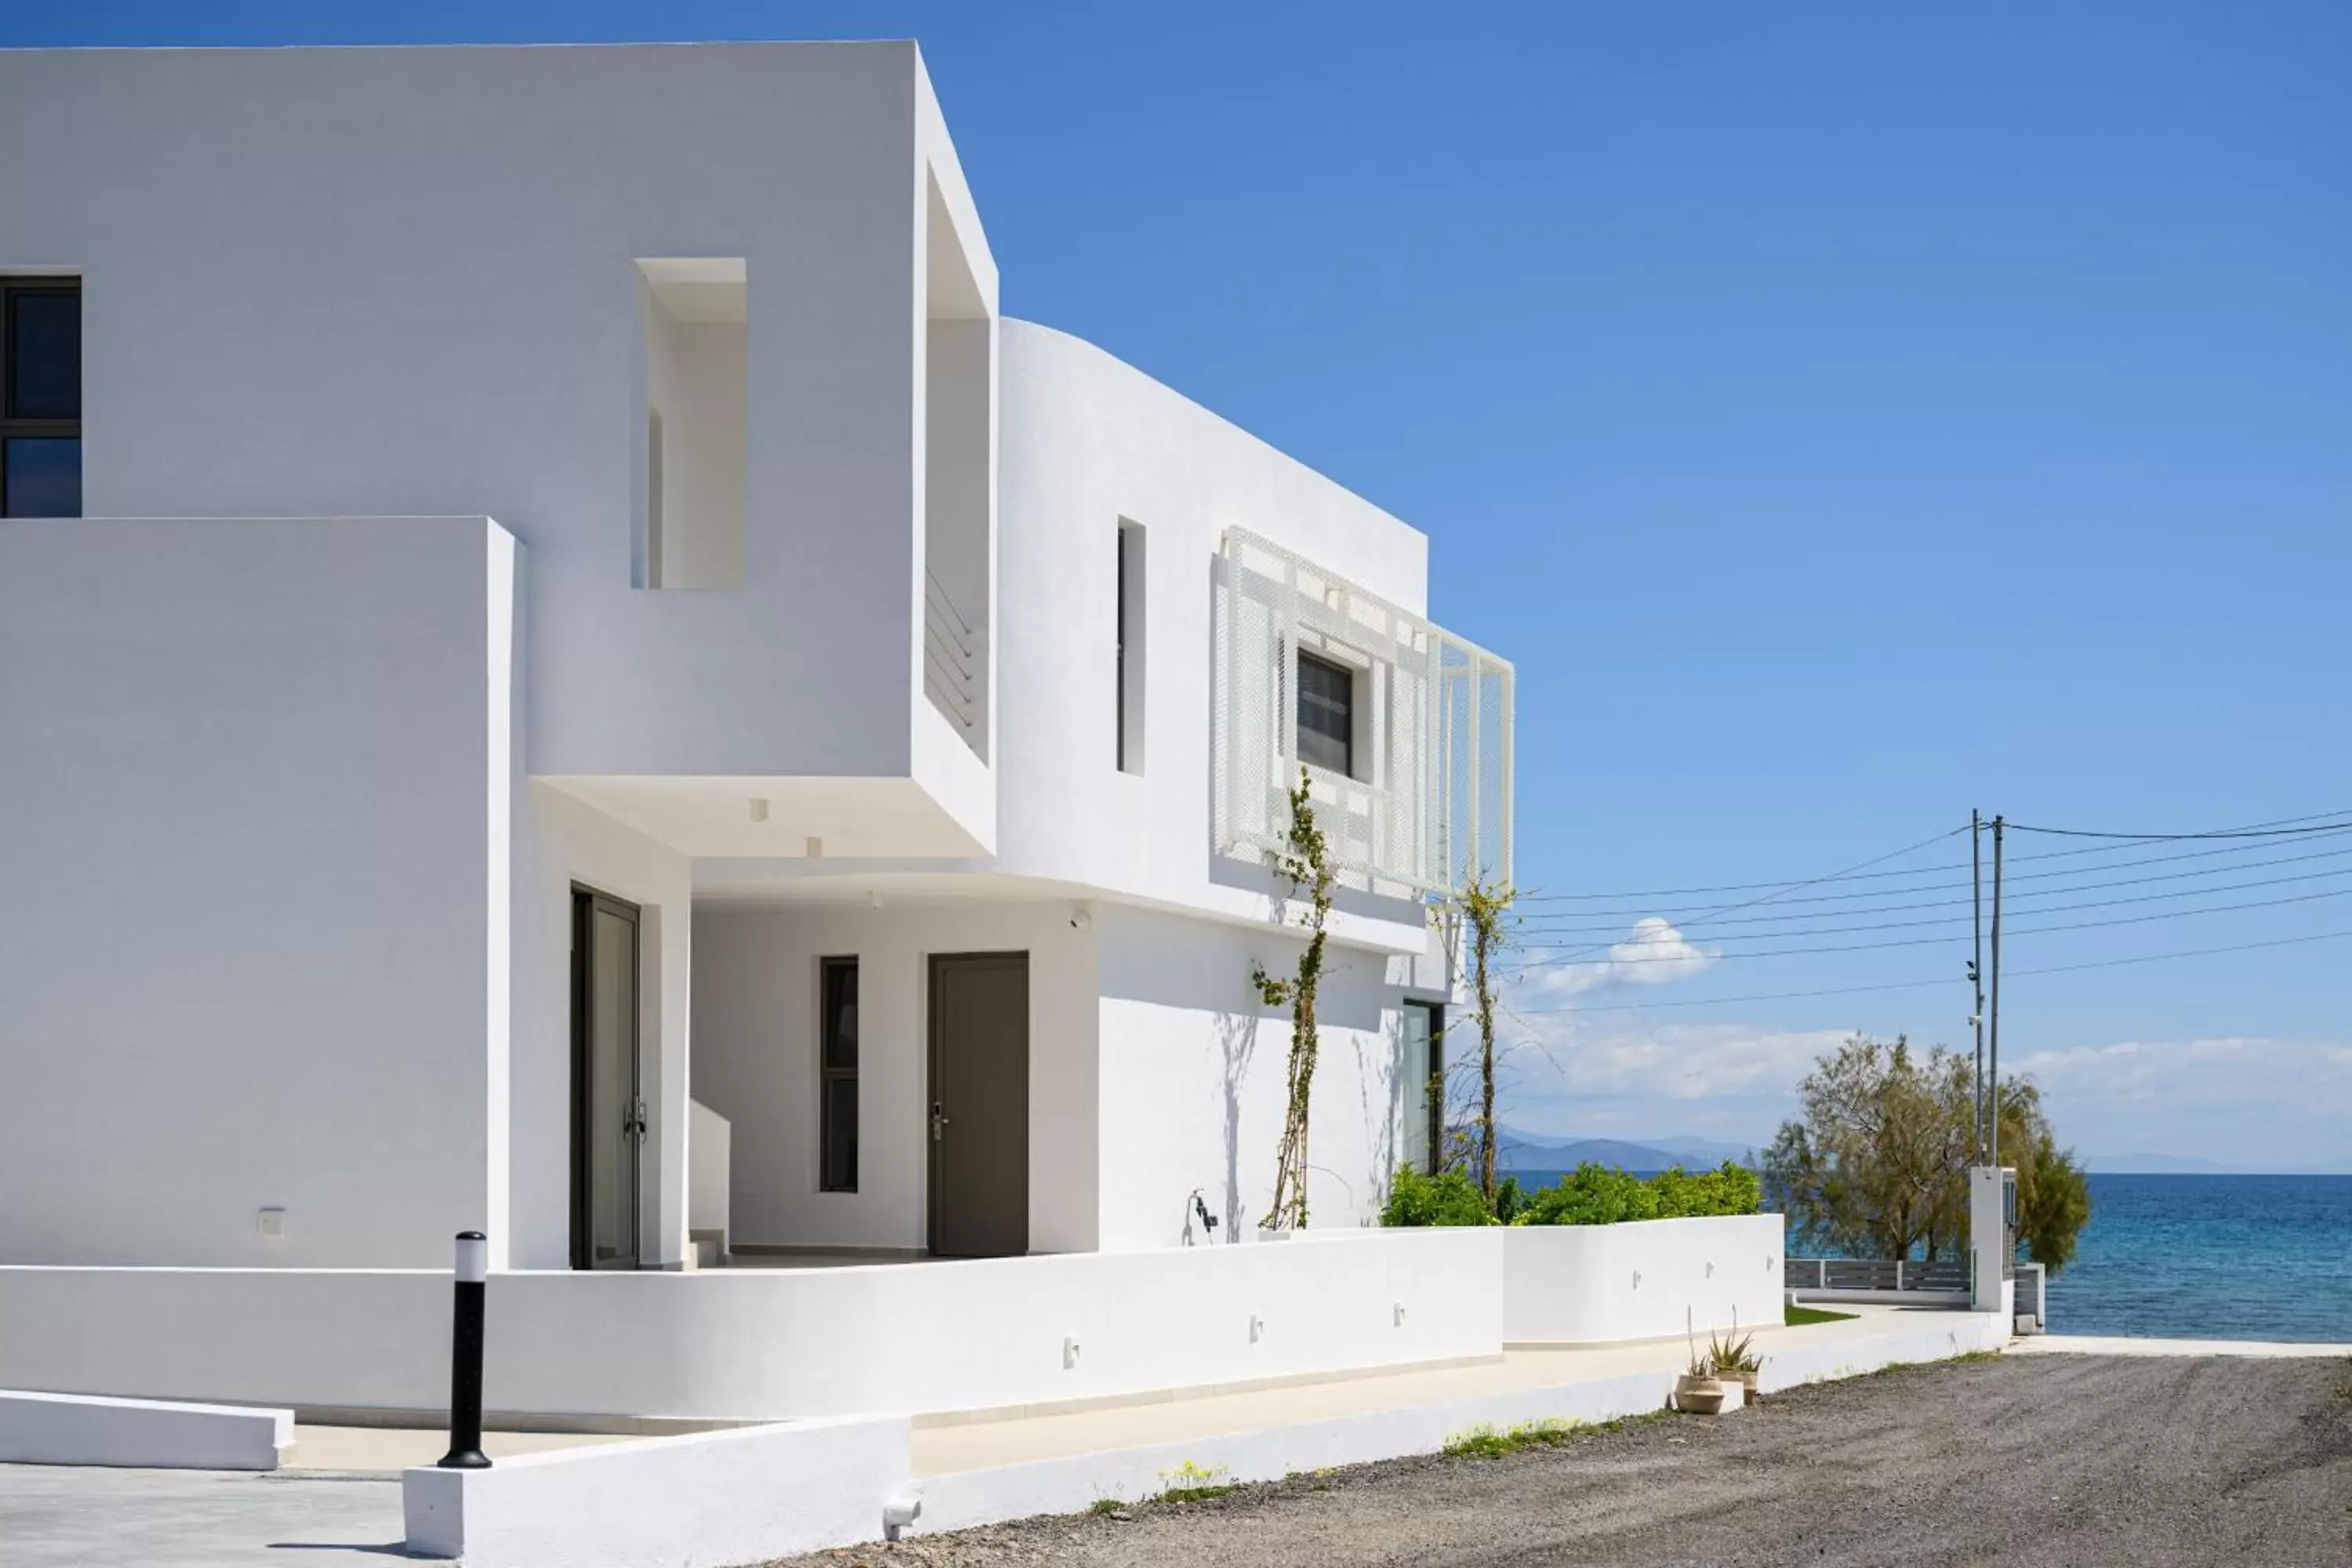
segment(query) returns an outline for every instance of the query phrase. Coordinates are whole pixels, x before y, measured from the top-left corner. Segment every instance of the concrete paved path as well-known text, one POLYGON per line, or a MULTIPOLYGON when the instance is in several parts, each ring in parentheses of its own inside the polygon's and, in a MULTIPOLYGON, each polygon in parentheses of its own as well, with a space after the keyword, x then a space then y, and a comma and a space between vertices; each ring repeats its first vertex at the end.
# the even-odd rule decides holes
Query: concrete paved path
MULTIPOLYGON (((1082 1411, 939 1425, 917 1424, 913 1456, 917 1476, 930 1476, 1165 1442, 1195 1440, 1492 1396, 1503 1396, 1644 1374, 1670 1377, 1683 1369, 1690 1352, 1682 1336, 1667 1340, 1603 1347, 1514 1350, 1486 1363, 1308 1382, 1235 1392, 1127 1402, 1082 1411)), ((1868 1342, 1893 1331, 1969 1324, 1971 1315, 1860 1305, 1849 1321, 1758 1329, 1755 1348, 1769 1360, 1796 1350, 1868 1342)))
POLYGON ((280 1568, 349 1568, 401 1557, 404 1532, 400 1486, 394 1480, 264 1474, 0 1465, 0 1560, 12 1568, 249 1568, 268 1563, 280 1568))

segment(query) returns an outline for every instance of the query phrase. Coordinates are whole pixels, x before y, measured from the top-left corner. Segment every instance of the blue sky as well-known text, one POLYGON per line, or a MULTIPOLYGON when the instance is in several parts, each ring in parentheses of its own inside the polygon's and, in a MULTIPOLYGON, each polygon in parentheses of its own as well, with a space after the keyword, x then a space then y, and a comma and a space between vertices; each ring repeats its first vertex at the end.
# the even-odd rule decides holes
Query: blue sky
MULTIPOLYGON (((87 4, 0 13, 5 45, 919 37, 1003 269, 1004 308, 1088 337, 1428 530, 1434 614, 1518 662, 1520 880, 1551 895, 1754 882, 1834 871, 1999 809, 2020 822, 2158 831, 2212 828, 2352 808, 2352 10, 2340 5, 1491 7, 375 4, 327 6, 87 4)), ((2016 980, 2003 994, 2004 1061, 2031 1066, 2079 1149, 2196 1152, 2271 1168, 2343 1159, 2352 1103, 2352 940, 2016 980)), ((1654 977, 1547 968, 1517 992, 1515 1115, 1543 1131, 1766 1137, 1810 1054, 1854 1027, 1964 1043, 1963 985, 1767 1002, 1683 1003, 1958 974, 1963 945, 1733 961, 1694 926, 1691 964, 1654 977)), ((2012 941, 2012 970, 2352 930, 2352 897, 2012 941)), ((1693 900, 1644 895, 1590 907, 1683 920, 1693 900)), ((2210 899, 2215 903, 2352 889, 2350 878, 2210 899)), ((1948 863, 1966 838, 1894 867, 1948 863)), ((2325 858, 2242 879, 2333 869, 2325 858)))

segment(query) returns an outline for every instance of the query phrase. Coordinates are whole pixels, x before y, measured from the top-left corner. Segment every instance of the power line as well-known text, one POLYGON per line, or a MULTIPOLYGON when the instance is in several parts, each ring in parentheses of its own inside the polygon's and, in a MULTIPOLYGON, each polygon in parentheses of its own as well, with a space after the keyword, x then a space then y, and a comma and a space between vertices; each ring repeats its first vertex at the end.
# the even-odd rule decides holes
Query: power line
MULTIPOLYGON (((1658 899, 1717 893, 1802 888, 1832 880, 1872 880, 1909 878, 1969 871, 1969 862, 1956 862, 1945 865, 1873 872, 1858 868, 1806 879, 1591 893, 1522 893, 1517 901, 1525 903, 1590 902, 1611 899, 1658 899)), ((2323 836, 2352 831, 2352 813, 2342 809, 2296 817, 2284 818, 2211 834, 2177 836, 2182 838, 2251 836, 2258 830, 2278 829, 2263 837, 2323 836)), ((2068 858, 2085 855, 2120 853, 2140 847, 2134 841, 2014 857, 2019 861, 2068 858)), ((1966 831, 1965 826, 1861 865, 1865 868, 1966 831)), ((2158 864, 2231 851, 2222 848, 2174 857, 2153 857, 2126 865, 2158 864)), ((2023 874, 2033 878, 2072 874, 2055 871, 2023 874)), ((1863 893, 1844 897, 1870 897, 1877 894, 1863 893)))
MULTIPOLYGON (((2323 871, 2105 900, 2042 906, 2021 911, 2036 916, 2241 891, 2352 875, 2352 866, 2323 871)), ((1954 914, 1917 920, 1874 921, 1853 925, 1741 932, 1707 931, 1702 934, 1706 942, 1730 942, 1857 933, 1875 931, 1914 929, 1962 923, 1968 917, 1954 914)), ((1643 934, 1629 933, 1611 947, 1654 945, 1659 942, 1687 940, 1683 929, 1673 929, 1643 934)), ((1576 935, 1617 928, 1593 927, 1574 930, 1538 931, 1533 934, 1576 935)), ((1778 918, 1784 920, 1815 920, 1873 912, 1862 910, 1778 918)), ((2213 875, 2222 871, 2258 868, 2254 865, 2217 868, 2204 873, 2178 873, 2174 876, 2213 875)), ((1758 924, 1772 917, 1756 917, 1749 921, 1714 922, 1724 924, 1758 924)), ((2054 895, 2095 889, 2099 883, 2078 889, 2053 889, 2054 895)), ((1945 901, 1933 904, 1906 906, 1913 909, 1950 907, 1945 901)), ((2105 886, 2130 886, 2135 881, 2168 879, 2144 878, 2105 886)), ((2278 864, 2325 857, 2291 857, 2278 864)), ((2329 852, 2336 857, 2352 853, 2352 849, 2329 852)), ((1969 900, 1960 900, 1958 903, 1964 909, 1969 900)))
MULTIPOLYGON (((1510 1009, 1514 1014, 1528 1016, 1675 1008, 1823 997, 1942 986, 1961 983, 1953 976, 1815 990, 1644 1003, 1510 1009)), ((2231 953, 2352 938, 2352 928, 2300 936, 2067 964, 2010 971, 2008 977, 2064 973, 2231 953)))
MULTIPOLYGON (((1775 900, 1784 892, 1795 892, 1810 887, 1838 880, 1864 871, 1868 868, 1920 850, 1969 829, 1956 827, 1906 847, 1865 860, 1844 869, 1782 886, 1780 889, 1707 911, 1697 919, 1702 921, 1775 900)), ((1583 953, 1598 951, 1611 944, 1602 943, 1581 950, 1583 953)))
MULTIPOLYGON (((1951 940, 1945 937, 1917 937, 1885 942, 1734 952, 1673 954, 1607 959, 1600 962, 1616 965, 1664 963, 1693 963, 1761 958, 1830 954, 1937 944, 1951 940)), ((2086 921, 2011 930, 2010 935, 2032 935, 2143 923, 2165 920, 2268 908, 2352 896, 2352 887, 2271 900, 2086 921)), ((1515 973, 1592 963, 1580 955, 1595 950, 1586 949, 1576 954, 1523 962, 1509 968, 1515 973)))
POLYGON ((2131 841, 2135 843, 2222 839, 2270 838, 2311 831, 2324 831, 2330 827, 2352 827, 2352 819, 2311 829, 2280 828, 2157 834, 2130 834, 2041 826, 2012 823, 2006 824, 2010 830, 2055 836, 2131 841))
MULTIPOLYGON (((2352 856, 2352 846, 2282 857, 2149 876, 2083 882, 2016 895, 2028 898, 2049 898, 2071 893, 2232 874, 2240 871, 2352 856)), ((1766 915, 1709 922, 1713 924, 1748 924, 1910 911, 1926 909, 1970 907, 1965 884, 1957 884, 1955 897, 1943 900, 1868 905, 1861 909, 1766 915)), ((1671 913, 1663 914, 1654 906, 1633 906, 1620 911, 1576 911, 1576 915, 1539 916, 1519 928, 1522 931, 1564 935, 1622 929, 1606 925, 1570 927, 1545 923, 1552 920, 1618 913, 1643 919, 1663 918, 1681 927, 1699 922, 1671 913)), ((1813 904, 1904 895, 1922 889, 1827 895, 1781 900, 1790 904, 1813 904)), ((2160 857, 2108 868, 2129 869, 2138 866, 2246 851, 2239 850, 2207 850, 2181 856, 2160 857)), ((2041 874, 2072 876, 2074 872, 2041 874)))

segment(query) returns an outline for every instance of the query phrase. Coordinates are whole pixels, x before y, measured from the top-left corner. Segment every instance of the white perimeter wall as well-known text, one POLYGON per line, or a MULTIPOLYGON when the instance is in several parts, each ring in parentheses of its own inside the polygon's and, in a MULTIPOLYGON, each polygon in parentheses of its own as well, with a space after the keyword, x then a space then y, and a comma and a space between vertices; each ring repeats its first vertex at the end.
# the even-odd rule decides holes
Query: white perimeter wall
POLYGON ((1592 1343, 1666 1337, 1740 1326, 1749 1329, 1778 1326, 1782 1322, 1785 1219, 1780 1215, 1691 1217, 1599 1226, 1530 1226, 1501 1227, 1506 1255, 1505 1336, 1511 1342, 1592 1343))
MULTIPOLYGON (((485 1399, 492 1411, 734 1418, 987 1409, 1496 1354, 1502 1341, 1502 1247, 1498 1231, 1430 1230, 1344 1235, 1145 1253, 688 1273, 494 1274, 488 1290, 485 1399)), ((0 1268, 0 1387, 247 1403, 438 1410, 446 1405, 449 1286, 446 1272, 0 1268)))
POLYGON ((449 519, 0 522, 0 1069, 16 1111, 0 1153, 0 1261, 281 1265, 446 1264, 452 1232, 487 1222, 505 1168, 506 953, 505 801, 512 769, 509 653, 519 552, 503 530, 480 517, 449 519), (262 1207, 285 1210, 283 1237, 258 1233, 262 1207))
MULTIPOLYGON (((1106 905, 1096 912, 1100 973, 1101 1244, 1107 1247, 1164 1247, 1180 1238, 1189 1193, 1198 1187, 1226 1234, 1251 1233, 1268 1214, 1285 1109, 1291 1031, 1288 1010, 1265 1008, 1250 979, 1254 961, 1277 975, 1294 972, 1304 942, 1298 935, 1106 905)), ((1417 1088, 1402 1080, 1402 994, 1387 976, 1402 960, 1330 944, 1318 1000, 1319 1046, 1309 1129, 1309 1226, 1318 1230, 1360 1226, 1376 1220, 1402 1147, 1403 1116, 1420 1107, 1417 1088)))
POLYGON ((1087 1250, 1097 1245, 1096 948, 1093 931, 1072 929, 1073 902, 953 904, 906 909, 841 903, 769 910, 703 910, 697 914, 693 967, 695 1096, 732 1123, 731 1226, 737 1246, 925 1247, 928 1235, 928 957, 937 952, 1027 952, 1030 975, 1030 1242, 1036 1252, 1087 1250), (853 955, 860 961, 859 1190, 854 1194, 818 1192, 818 961, 853 955))

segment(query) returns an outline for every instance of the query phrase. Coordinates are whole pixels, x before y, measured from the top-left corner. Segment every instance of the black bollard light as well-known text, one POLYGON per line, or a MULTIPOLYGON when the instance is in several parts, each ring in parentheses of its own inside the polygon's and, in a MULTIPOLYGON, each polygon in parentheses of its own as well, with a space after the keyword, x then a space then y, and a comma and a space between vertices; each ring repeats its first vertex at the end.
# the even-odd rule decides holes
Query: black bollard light
POLYGON ((491 1461, 481 1450, 484 1334, 488 1263, 487 1237, 481 1231, 465 1231, 456 1237, 449 1450, 437 1463, 439 1468, 489 1468, 491 1461))

